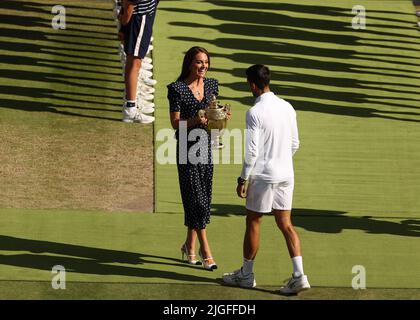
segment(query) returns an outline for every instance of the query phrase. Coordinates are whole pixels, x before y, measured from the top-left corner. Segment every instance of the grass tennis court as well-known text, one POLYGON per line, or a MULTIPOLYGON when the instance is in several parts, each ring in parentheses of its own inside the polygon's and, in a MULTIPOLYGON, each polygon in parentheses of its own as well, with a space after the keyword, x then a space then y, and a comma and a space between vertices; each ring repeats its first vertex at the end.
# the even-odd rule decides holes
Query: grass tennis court
POLYGON ((92 1, 94 10, 85 1, 73 1, 67 6, 67 30, 51 29, 53 0, 1 1, 0 8, 0 241, 0 298, 218 299, 420 299, 420 257, 417 252, 420 245, 420 147, 420 93, 419 34, 411 1, 318 1, 264 1, 264 8, 258 1, 161 1, 155 23, 153 49, 154 77, 158 81, 155 99, 157 122, 153 125, 128 125, 120 122, 120 106, 123 87, 111 1, 92 1), (246 290, 220 286, 221 273, 240 267, 245 205, 235 194, 236 178, 240 173, 241 164, 219 164, 215 166, 213 214, 207 233, 219 268, 213 273, 181 263, 179 248, 184 239, 183 215, 175 165, 153 162, 153 153, 167 141, 153 141, 157 134, 170 127, 165 87, 178 76, 184 52, 193 45, 205 46, 212 56, 210 75, 220 81, 220 101, 232 104, 233 116, 229 128, 243 130, 245 112, 252 103, 244 78, 244 70, 253 63, 267 64, 273 70, 272 90, 293 104, 298 113, 301 147, 295 158, 296 184, 294 200, 294 221, 302 240, 304 265, 313 289, 296 297, 284 297, 274 293, 291 273, 291 266, 283 240, 271 217, 264 218, 261 247, 255 265, 257 290, 246 290), (58 264, 66 267, 67 290, 52 290, 51 267, 58 264), (366 30, 352 30, 352 6, 363 4, 367 13, 366 30), (367 290, 352 290, 352 268, 355 264, 365 266, 367 290))

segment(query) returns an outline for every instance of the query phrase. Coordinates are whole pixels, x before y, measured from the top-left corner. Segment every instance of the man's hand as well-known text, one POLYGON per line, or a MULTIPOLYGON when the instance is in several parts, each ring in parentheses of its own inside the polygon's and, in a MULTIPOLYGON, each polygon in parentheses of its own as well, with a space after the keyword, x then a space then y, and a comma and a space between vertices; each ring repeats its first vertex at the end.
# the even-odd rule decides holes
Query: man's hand
POLYGON ((246 184, 244 184, 238 183, 236 190, 237 194, 240 198, 246 198, 247 196, 247 188, 246 184))
POLYGON ((124 26, 128 24, 133 14, 134 10, 134 5, 130 2, 127 0, 123 0, 122 4, 123 6, 121 7, 123 7, 121 11, 122 12, 119 21, 120 19, 121 24, 124 26))
POLYGON ((118 40, 122 43, 124 43, 124 33, 120 31, 119 33, 118 31, 118 40))

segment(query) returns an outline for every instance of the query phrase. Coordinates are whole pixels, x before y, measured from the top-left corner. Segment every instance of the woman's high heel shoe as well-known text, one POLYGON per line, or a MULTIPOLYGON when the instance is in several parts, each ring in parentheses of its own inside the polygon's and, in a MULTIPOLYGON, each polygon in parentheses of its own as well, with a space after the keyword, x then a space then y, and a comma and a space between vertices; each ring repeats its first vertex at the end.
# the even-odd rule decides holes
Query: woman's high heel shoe
POLYGON ((213 257, 211 257, 203 258, 203 257, 200 251, 199 253, 202 263, 204 269, 212 271, 215 270, 218 268, 216 263, 215 262, 211 263, 208 263, 209 260, 213 260, 214 261, 213 257))
POLYGON ((183 261, 186 260, 187 262, 188 264, 195 265, 200 265, 201 263, 200 261, 195 259, 195 254, 190 255, 188 252, 187 248, 185 244, 183 244, 181 248, 182 259, 183 261), (186 256, 186 259, 185 258, 186 256))

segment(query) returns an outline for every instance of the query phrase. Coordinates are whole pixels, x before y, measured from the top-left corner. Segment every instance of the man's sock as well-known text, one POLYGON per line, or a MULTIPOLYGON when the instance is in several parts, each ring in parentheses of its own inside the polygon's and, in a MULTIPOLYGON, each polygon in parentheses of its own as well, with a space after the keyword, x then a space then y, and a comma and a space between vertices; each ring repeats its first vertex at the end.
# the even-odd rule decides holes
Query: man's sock
POLYGON ((293 277, 296 278, 302 276, 300 275, 304 275, 303 266, 302 256, 296 256, 292 258, 293 268, 293 277))
POLYGON ((130 100, 126 100, 125 107, 128 108, 136 107, 136 101, 130 100))
POLYGON ((249 260, 244 258, 243 260, 242 273, 245 276, 251 274, 253 270, 253 266, 254 260, 249 260))

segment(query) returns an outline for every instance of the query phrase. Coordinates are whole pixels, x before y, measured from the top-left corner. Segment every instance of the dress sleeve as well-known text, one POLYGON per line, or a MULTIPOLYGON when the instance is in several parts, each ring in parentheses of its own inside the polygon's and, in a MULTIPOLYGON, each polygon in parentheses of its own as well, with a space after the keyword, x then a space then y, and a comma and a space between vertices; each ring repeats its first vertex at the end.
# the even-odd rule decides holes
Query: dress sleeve
POLYGON ((180 112, 181 110, 181 96, 179 92, 177 91, 176 90, 172 84, 171 84, 167 86, 168 90, 168 94, 167 97, 169 101, 169 104, 170 112, 180 112))

